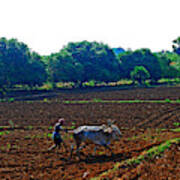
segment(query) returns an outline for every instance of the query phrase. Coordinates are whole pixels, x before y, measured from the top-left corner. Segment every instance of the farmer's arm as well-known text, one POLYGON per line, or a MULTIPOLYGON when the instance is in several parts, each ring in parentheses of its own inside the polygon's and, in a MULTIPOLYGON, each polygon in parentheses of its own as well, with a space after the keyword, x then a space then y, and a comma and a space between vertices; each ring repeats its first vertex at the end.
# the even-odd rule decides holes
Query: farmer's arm
POLYGON ((67 133, 69 132, 67 131, 72 131, 74 129, 70 128, 72 129, 68 128, 62 128, 61 126, 61 130, 66 132, 67 133))

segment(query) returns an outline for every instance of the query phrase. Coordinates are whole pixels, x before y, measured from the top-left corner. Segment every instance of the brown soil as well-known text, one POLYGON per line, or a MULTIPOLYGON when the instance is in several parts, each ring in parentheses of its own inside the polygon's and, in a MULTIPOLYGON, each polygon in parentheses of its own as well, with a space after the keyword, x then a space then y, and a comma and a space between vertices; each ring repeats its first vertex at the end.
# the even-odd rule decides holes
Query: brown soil
MULTIPOLYGON (((58 99, 74 99, 74 100, 99 98, 106 99, 179 99, 180 93, 178 88, 153 88, 151 89, 119 90, 111 91, 87 92, 63 93, 58 93, 56 97, 47 102, 41 101, 33 101, 29 102, 21 101, 9 103, 0 103, 0 126, 7 126, 5 127, 0 127, 0 138, 1 142, 0 147, 0 179, 87 179, 95 177, 108 170, 114 167, 115 163, 123 161, 139 155, 144 151, 150 148, 158 145, 169 139, 180 137, 180 132, 171 132, 171 128, 176 128, 173 123, 180 122, 180 104, 153 104, 149 103, 129 104, 114 104, 110 103, 106 104, 100 103, 78 104, 62 104, 58 99), (78 159, 74 152, 73 157, 69 162, 68 158, 70 154, 69 149, 73 141, 69 135, 63 134, 64 141, 68 146, 68 151, 63 147, 59 150, 49 152, 48 149, 53 143, 48 134, 53 132, 51 128, 59 117, 65 117, 67 126, 89 124, 91 125, 104 123, 109 119, 114 119, 123 133, 123 137, 118 141, 112 143, 113 155, 102 147, 98 147, 96 154, 93 154, 94 144, 88 144, 81 152, 81 159, 78 159)), ((169 179, 180 179, 179 174, 180 166, 180 149, 179 145, 172 145, 172 147, 166 150, 162 156, 150 160, 144 161, 139 166, 123 167, 118 170, 107 175, 104 179, 169 179)))

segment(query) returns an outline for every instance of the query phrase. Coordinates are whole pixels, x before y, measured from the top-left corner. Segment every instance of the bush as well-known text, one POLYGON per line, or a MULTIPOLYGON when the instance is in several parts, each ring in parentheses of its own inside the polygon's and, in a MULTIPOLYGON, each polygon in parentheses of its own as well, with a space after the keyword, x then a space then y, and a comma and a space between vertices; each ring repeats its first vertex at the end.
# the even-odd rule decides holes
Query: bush
POLYGON ((132 70, 130 74, 131 78, 135 81, 138 81, 139 84, 145 84, 145 80, 148 80, 150 78, 150 74, 147 69, 143 66, 136 66, 133 71, 132 70))

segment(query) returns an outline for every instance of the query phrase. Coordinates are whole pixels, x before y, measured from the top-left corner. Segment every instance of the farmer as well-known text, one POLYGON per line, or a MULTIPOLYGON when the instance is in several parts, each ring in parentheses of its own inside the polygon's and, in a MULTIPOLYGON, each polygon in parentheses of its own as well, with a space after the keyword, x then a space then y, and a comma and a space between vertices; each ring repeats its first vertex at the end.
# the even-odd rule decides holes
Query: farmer
POLYGON ((60 131, 64 131, 67 132, 67 129, 63 129, 62 126, 64 124, 65 120, 64 118, 60 118, 57 123, 56 123, 54 127, 54 131, 52 135, 53 141, 54 141, 54 145, 47 150, 50 150, 55 149, 57 146, 60 150, 61 144, 62 142, 64 146, 67 150, 66 145, 62 139, 61 136, 60 131))

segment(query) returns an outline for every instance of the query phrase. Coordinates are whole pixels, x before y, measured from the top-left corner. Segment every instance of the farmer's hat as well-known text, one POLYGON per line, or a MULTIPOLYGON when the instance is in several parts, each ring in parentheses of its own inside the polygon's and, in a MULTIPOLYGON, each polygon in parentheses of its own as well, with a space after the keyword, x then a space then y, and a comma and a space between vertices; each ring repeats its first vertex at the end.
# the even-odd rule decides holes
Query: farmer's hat
POLYGON ((59 120, 58 118, 58 122, 62 125, 64 123, 65 119, 64 118, 60 118, 59 120))

